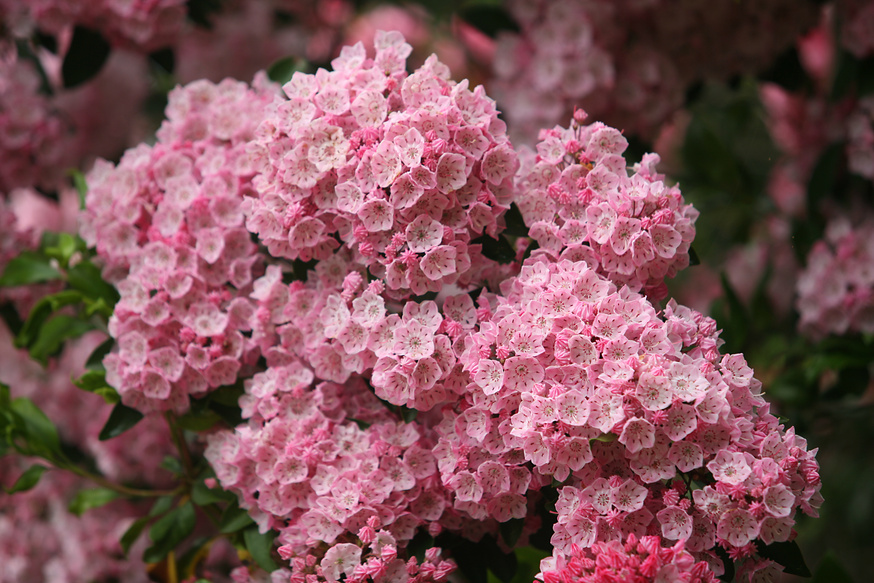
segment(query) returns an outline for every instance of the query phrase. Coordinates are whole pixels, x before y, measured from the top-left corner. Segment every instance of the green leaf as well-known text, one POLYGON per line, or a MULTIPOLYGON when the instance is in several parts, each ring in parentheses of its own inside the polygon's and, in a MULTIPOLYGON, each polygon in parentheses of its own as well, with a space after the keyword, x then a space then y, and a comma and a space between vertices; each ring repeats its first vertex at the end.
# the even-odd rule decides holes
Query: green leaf
POLYGON ((785 574, 796 575, 802 577, 810 577, 811 573, 805 562, 800 549, 796 541, 788 542, 777 542, 767 545, 758 541, 755 543, 759 554, 764 558, 770 559, 783 566, 785 574))
POLYGON ((511 548, 517 543, 524 527, 525 519, 513 519, 499 524, 500 533, 507 546, 511 548))
POLYGON ((88 370, 81 377, 72 379, 73 384, 84 391, 93 393, 101 396, 107 404, 115 404, 120 401, 120 397, 116 390, 107 384, 105 378, 105 371, 88 370))
POLYGON ((512 203, 509 209, 504 215, 506 226, 503 232, 509 235, 520 237, 527 237, 529 232, 527 227, 524 222, 521 212, 516 204, 512 203))
POLYGON ((0 319, 6 324, 7 328, 11 333, 16 338, 20 333, 24 323, 15 307, 12 303, 2 303, 0 306, 0 319))
POLYGON ((99 440, 104 441, 118 436, 134 426, 143 418, 143 414, 136 410, 126 406, 121 403, 115 405, 106 423, 99 434, 99 440))
POLYGON ((60 292, 43 297, 33 307, 15 340, 15 346, 22 348, 29 348, 34 344, 45 322, 52 313, 65 306, 75 304, 83 300, 80 292, 72 290, 65 290, 60 292))
POLYGON ((828 550, 822 559, 811 582, 812 583, 855 583, 848 572, 839 561, 832 550, 828 550))
POLYGON ((207 409, 202 411, 190 411, 184 415, 178 417, 178 423, 182 428, 190 431, 199 432, 205 431, 211 428, 222 419, 220 415, 213 411, 207 409))
POLYGON ((160 561, 173 549, 190 535, 194 528, 196 520, 195 510, 191 502, 186 503, 170 511, 151 526, 149 536, 154 544, 144 552, 143 560, 147 563, 155 563, 160 561))
POLYGON ((38 464, 32 466, 22 473, 11 488, 6 489, 4 488, 8 495, 29 490, 37 485, 43 473, 50 468, 38 464))
POLYGON ((404 423, 410 423, 415 420, 418 414, 418 410, 404 406, 400 406, 399 409, 400 415, 404 423))
POLYGON ((310 64, 306 60, 293 57, 286 57, 275 62, 267 69, 267 74, 270 79, 280 85, 283 85, 292 79, 293 73, 306 71, 310 64))
POLYGON ((277 534, 273 530, 263 534, 259 533, 258 526, 253 526, 243 531, 243 536, 246 547, 249 552, 258 565, 268 573, 275 571, 278 567, 274 561, 272 555, 272 551, 277 534))
POLYGON ((80 291, 88 298, 96 300, 103 299, 109 307, 113 307, 120 297, 116 289, 110 284, 103 280, 100 269, 95 266, 92 262, 86 260, 78 263, 69 269, 67 275, 69 284, 72 288, 80 291))
POLYGON ((36 253, 27 251, 22 253, 9 261, 0 279, 0 287, 17 286, 61 279, 61 273, 50 264, 48 258, 36 253))
POLYGON ((497 262, 503 264, 511 263, 515 260, 516 252, 503 235, 499 235, 497 240, 487 235, 484 235, 471 241, 471 244, 482 244, 482 252, 484 256, 497 262))
POLYGON ((109 44, 100 33, 94 30, 80 26, 76 26, 66 54, 64 58, 61 71, 64 87, 68 88, 77 86, 87 81, 96 75, 101 69, 109 56, 111 48, 109 44))
POLYGON ((689 252, 689 266, 696 266, 701 264, 701 261, 697 253, 694 248, 690 247, 689 252))
POLYGON ((159 497, 155 502, 149 512, 149 517, 156 517, 168 512, 172 508, 175 497, 168 495, 159 497))
POLYGON ((57 430, 54 424, 31 400, 24 397, 20 397, 11 401, 10 410, 20 423, 20 428, 25 442, 25 448, 21 453, 40 456, 50 460, 57 460, 63 457, 60 445, 60 441, 57 430))
POLYGON ((149 517, 141 517, 133 522, 129 528, 125 532, 120 539, 120 543, 125 554, 127 554, 132 545, 140 535, 149 521, 149 517))
POLYGON ((80 206, 80 210, 84 210, 86 205, 86 198, 88 190, 86 178, 82 172, 76 169, 70 169, 68 172, 73 182, 75 188, 77 192, 80 206))
POLYGON ((93 370, 104 370, 102 362, 106 355, 109 354, 114 345, 115 341, 113 338, 109 338, 99 345, 89 356, 85 365, 86 369, 93 370))
POLYGON ((63 314, 52 317, 40 329, 35 340, 30 348, 30 356, 45 366, 49 357, 54 355, 59 351, 66 340, 80 337, 85 333, 94 329, 94 325, 71 316, 63 314))
POLYGON ((222 534, 230 534, 238 531, 254 522, 246 510, 240 508, 236 502, 228 506, 223 514, 220 522, 219 529, 222 534))
POLYGON ((116 499, 120 496, 117 492, 106 488, 95 488, 93 489, 85 489, 78 491, 76 495, 69 505, 68 510, 76 516, 80 516, 85 512, 94 508, 100 507, 116 499))
POLYGON ((195 482, 192 488, 191 495, 193 502, 199 506, 205 506, 211 504, 223 502, 230 502, 235 500, 236 496, 232 493, 224 490, 219 487, 213 488, 208 488, 202 479, 195 482))
POLYGON ((540 566, 541 560, 549 556, 549 552, 529 546, 514 550, 518 564, 515 577, 513 578, 512 583, 530 583, 535 580, 535 576, 541 571, 540 566))

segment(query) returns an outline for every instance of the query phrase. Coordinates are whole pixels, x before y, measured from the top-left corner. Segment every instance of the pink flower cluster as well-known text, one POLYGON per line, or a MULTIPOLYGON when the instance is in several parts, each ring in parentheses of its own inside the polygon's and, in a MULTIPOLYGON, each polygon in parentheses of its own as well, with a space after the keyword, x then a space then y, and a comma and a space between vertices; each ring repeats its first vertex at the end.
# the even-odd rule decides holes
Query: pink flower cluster
POLYGON ((525 515, 525 500, 512 477, 522 471, 533 490, 550 478, 564 483, 557 506, 558 520, 552 541, 557 554, 568 554, 574 544, 585 549, 598 541, 657 533, 668 540, 685 540, 687 549, 706 555, 716 545, 752 552, 752 540, 785 541, 789 537, 796 508, 813 515, 820 501, 818 467, 804 440, 781 427, 760 394, 761 386, 740 354, 720 356, 715 321, 671 302, 660 318, 645 297, 616 286, 583 263, 540 258, 527 261, 519 276, 502 284, 490 317, 471 338, 461 359, 473 380, 466 396, 438 427, 442 437, 434 450, 443 481, 459 500, 501 521, 525 515), (701 489, 689 490, 691 477, 708 484, 701 489))
POLYGON ((125 153, 118 166, 100 161, 88 175, 87 210, 83 213, 81 234, 105 262, 104 275, 117 285, 121 296, 109 325, 120 349, 106 358, 107 376, 126 404, 147 410, 186 410, 189 397, 234 382, 250 348, 244 335, 253 306, 247 296, 261 258, 244 227, 243 198, 252 191, 253 162, 245 147, 271 98, 271 87, 264 82, 254 90, 243 83, 227 80, 217 85, 202 80, 171 92, 166 121, 159 131, 157 145, 142 145, 125 153))
POLYGON ((517 158, 493 103, 481 89, 448 81, 449 70, 432 55, 420 69, 408 76, 403 65, 412 49, 398 33, 377 33, 375 58, 369 59, 362 44, 345 48, 333 63, 334 71, 320 70, 315 76, 298 73, 283 88, 289 99, 275 102, 248 154, 257 161, 260 174, 252 181, 260 196, 246 202, 246 226, 260 238, 272 256, 305 260, 327 260, 341 245, 351 253, 349 260, 385 282, 392 297, 419 295, 451 283, 469 284, 480 248, 470 240, 484 232, 494 235, 511 198, 517 158))
POLYGON ((695 235, 694 223, 699 212, 684 201, 678 187, 665 185, 665 177, 654 170, 660 157, 649 153, 630 172, 622 155, 628 143, 620 132, 599 122, 589 125, 580 125, 586 114, 578 110, 569 128, 558 127, 541 131, 536 157, 529 157, 519 172, 517 202, 530 234, 542 250, 554 258, 583 260, 618 285, 626 285, 635 290, 643 290, 656 299, 662 299, 668 292, 663 280, 689 265, 689 249, 695 235))
POLYGON ((825 238, 815 244, 807 258, 807 264, 797 281, 797 299, 796 306, 800 314, 799 328, 802 332, 815 338, 821 338, 830 334, 842 335, 851 332, 874 333, 874 220, 867 218, 856 227, 846 218, 840 217, 832 220, 827 226, 825 238))
POLYGON ((64 150, 66 133, 69 129, 54 109, 50 101, 40 94, 40 78, 30 63, 23 60, 6 61, 0 58, 0 193, 8 192, 14 188, 53 185, 68 162, 69 153, 64 150))
POLYGON ((435 536, 444 526, 458 530, 465 520, 448 508, 446 492, 441 486, 425 425, 399 422, 369 390, 360 376, 341 385, 329 382, 313 383, 315 374, 299 362, 271 368, 246 382, 246 393, 240 402, 249 424, 212 435, 205 453, 224 488, 238 493, 242 504, 264 529, 273 528, 279 531, 280 555, 291 562, 294 581, 337 581, 342 573, 358 582, 388 576, 390 580, 442 581, 455 566, 436 559, 440 552, 434 548, 421 566, 398 558, 398 551, 403 549, 423 524, 435 536))
POLYGON ((716 578, 705 561, 697 561, 685 550, 682 540, 669 547, 664 547, 661 539, 656 536, 646 536, 639 538, 630 533, 625 541, 600 542, 595 545, 590 556, 577 547, 568 558, 554 568, 543 572, 543 583, 644 583, 652 581, 695 583, 716 583, 716 578))
POLYGON ((0 0, 0 12, 4 10, 20 22, 12 24, 19 28, 34 25, 51 34, 59 34, 76 24, 99 31, 114 45, 122 45, 145 53, 171 44, 176 38, 186 18, 186 0, 91 0, 84 2, 65 0, 0 0))
POLYGON ((615 549, 631 536, 658 536, 638 561, 648 569, 697 569, 685 553, 710 561, 718 545, 740 557, 757 558, 754 541, 787 541, 797 509, 813 515, 820 501, 818 467, 805 442, 772 416, 742 355, 720 355, 716 322, 671 301, 661 313, 641 291, 660 298, 663 279, 686 265, 697 213, 654 169, 658 157, 649 155, 628 174, 622 133, 601 124, 545 130, 534 154, 520 165, 493 104, 480 87, 450 82, 446 68, 434 57, 410 75, 404 70, 410 47, 399 34, 377 33, 375 57, 369 59, 361 44, 343 50, 330 71, 295 75, 279 95, 264 87, 199 82, 173 92, 157 145, 129 150, 116 168, 104 162, 91 173, 83 235, 97 249, 122 296, 109 327, 120 348, 106 359, 107 377, 130 405, 145 409, 184 410, 188 397, 243 378, 242 425, 210 434, 206 455, 223 487, 234 492, 262 530, 279 531, 279 552, 292 581, 444 581, 453 567, 434 547, 421 563, 410 558, 409 542, 419 534, 453 533, 475 541, 498 532, 498 523, 525 518, 522 542, 541 525, 533 509, 544 487, 560 482, 551 569, 602 542, 615 549), (515 200, 539 248, 523 263, 492 271, 474 238, 500 235, 506 210, 515 200))
POLYGON ((735 74, 752 72, 763 63, 769 63, 817 18, 812 4, 781 0, 744 4, 723 0, 703 4, 694 0, 672 2, 625 0, 617 2, 609 0, 553 2, 521 0, 509 3, 511 13, 521 27, 520 33, 501 33, 495 47, 494 80, 490 87, 508 116, 515 139, 531 142, 540 128, 552 126, 568 116, 575 107, 582 107, 614 126, 648 136, 682 105, 686 88, 699 81, 726 78, 735 74))

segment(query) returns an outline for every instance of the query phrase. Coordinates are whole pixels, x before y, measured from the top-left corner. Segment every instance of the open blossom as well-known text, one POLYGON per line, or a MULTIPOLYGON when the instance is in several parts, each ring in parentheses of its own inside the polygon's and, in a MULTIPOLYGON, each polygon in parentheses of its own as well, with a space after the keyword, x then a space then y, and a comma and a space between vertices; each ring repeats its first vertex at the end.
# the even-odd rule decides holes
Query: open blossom
POLYGON ((537 156, 526 158, 517 178, 518 192, 516 200, 532 238, 537 242, 541 251, 561 259, 584 260, 618 285, 624 284, 658 299, 665 295, 664 278, 673 276, 689 264, 689 249, 695 234, 694 224, 699 212, 684 201, 678 187, 665 185, 665 177, 655 171, 658 155, 648 154, 629 172, 622 154, 627 146, 627 140, 619 131, 599 123, 582 125, 574 119, 569 127, 542 131, 537 146, 537 156))
POLYGON ((362 44, 344 48, 333 64, 333 71, 320 70, 314 75, 297 74, 283 87, 287 99, 276 99, 247 154, 256 162, 258 173, 253 182, 259 196, 246 202, 246 226, 260 238, 272 256, 304 260, 326 260, 341 246, 352 251, 351 262, 385 281, 392 296, 420 295, 452 283, 467 284, 475 276, 471 268, 480 258, 480 247, 471 241, 485 232, 494 236, 501 216, 509 206, 517 160, 493 103, 481 89, 448 80, 449 70, 432 55, 420 69, 408 75, 402 65, 412 49, 398 33, 379 32, 376 38, 376 57, 369 59, 362 44))

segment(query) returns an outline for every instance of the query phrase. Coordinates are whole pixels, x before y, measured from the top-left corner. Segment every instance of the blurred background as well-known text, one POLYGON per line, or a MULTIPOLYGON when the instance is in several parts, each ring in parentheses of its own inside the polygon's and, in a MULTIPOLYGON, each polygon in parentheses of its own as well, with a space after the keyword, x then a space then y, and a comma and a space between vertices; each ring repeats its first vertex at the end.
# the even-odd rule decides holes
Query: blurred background
MULTIPOLYGON (((73 169, 86 173, 98 157, 115 161, 127 147, 150 140, 161 121, 169 89, 202 78, 218 81, 228 76, 250 82, 259 70, 282 83, 295 71, 327 68, 342 46, 360 41, 369 47, 376 30, 400 30, 414 49, 413 68, 435 52, 458 79, 467 78, 496 100, 516 145, 534 145, 540 129, 566 124, 576 108, 624 132, 632 161, 651 151, 661 155, 660 168, 699 211, 694 265, 670 282, 670 296, 718 319, 726 352, 743 352, 761 380, 774 410, 819 450, 824 500, 820 519, 801 518, 797 538, 816 582, 874 581, 874 381, 874 0, 565 0, 374 2, 343 0, 93 0, 0 0, 0 266, 46 229, 75 231, 77 202, 73 169)), ((32 394, 61 395, 69 383, 25 371, 10 349, 0 350, 0 382, 26 378, 32 394)), ((3 291, 0 302, 25 314, 34 299, 3 291)), ((3 309, 6 326, 14 330, 14 310, 3 309)))

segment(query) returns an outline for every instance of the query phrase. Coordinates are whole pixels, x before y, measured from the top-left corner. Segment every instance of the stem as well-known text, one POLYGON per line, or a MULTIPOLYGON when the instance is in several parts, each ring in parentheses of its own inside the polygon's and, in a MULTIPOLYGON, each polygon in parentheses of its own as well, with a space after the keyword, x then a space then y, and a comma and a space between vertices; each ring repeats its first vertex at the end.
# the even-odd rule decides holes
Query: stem
POLYGON ((80 476, 90 480, 101 486, 127 496, 140 497, 158 497, 170 495, 174 496, 182 492, 182 488, 177 488, 173 490, 148 490, 128 487, 111 481, 99 475, 93 474, 78 466, 71 465, 64 467, 60 467, 60 469, 67 469, 80 476))

